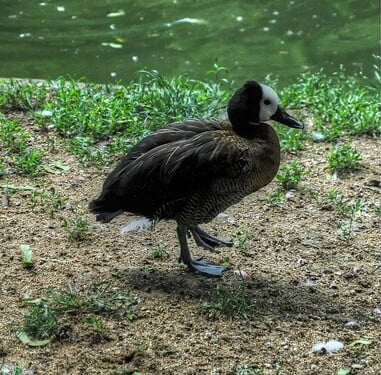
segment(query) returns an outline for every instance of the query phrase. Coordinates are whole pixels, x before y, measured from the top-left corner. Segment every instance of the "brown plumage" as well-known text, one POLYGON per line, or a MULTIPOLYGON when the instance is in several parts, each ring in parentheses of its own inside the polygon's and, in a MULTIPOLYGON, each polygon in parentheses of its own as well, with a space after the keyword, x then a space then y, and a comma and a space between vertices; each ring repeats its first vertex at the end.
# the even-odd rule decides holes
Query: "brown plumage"
POLYGON ((192 269, 204 274, 219 276, 225 268, 221 266, 212 265, 201 259, 195 260, 190 257, 186 236, 188 232, 192 233, 198 245, 210 250, 219 245, 232 245, 205 232, 197 225, 208 222, 231 205, 237 203, 244 197, 266 185, 274 178, 279 168, 280 156, 279 142, 276 133, 270 125, 259 122, 272 118, 289 126, 302 129, 303 125, 279 107, 279 99, 270 87, 249 81, 235 93, 228 105, 229 121, 214 118, 189 120, 168 125, 141 140, 117 166, 106 179, 100 197, 91 202, 89 209, 97 215, 97 220, 107 222, 124 211, 147 217, 153 220, 172 219, 176 221, 181 250, 180 259, 192 269))

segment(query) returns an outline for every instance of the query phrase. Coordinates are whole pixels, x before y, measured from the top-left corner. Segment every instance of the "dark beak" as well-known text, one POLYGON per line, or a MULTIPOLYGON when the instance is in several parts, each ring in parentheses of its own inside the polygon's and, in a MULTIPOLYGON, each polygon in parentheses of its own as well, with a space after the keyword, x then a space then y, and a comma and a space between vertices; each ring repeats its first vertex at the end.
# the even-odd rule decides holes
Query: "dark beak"
POLYGON ((293 128, 302 129, 304 128, 304 124, 293 117, 286 112, 282 107, 278 106, 278 108, 276 112, 272 117, 271 115, 271 119, 283 124, 289 127, 293 128))

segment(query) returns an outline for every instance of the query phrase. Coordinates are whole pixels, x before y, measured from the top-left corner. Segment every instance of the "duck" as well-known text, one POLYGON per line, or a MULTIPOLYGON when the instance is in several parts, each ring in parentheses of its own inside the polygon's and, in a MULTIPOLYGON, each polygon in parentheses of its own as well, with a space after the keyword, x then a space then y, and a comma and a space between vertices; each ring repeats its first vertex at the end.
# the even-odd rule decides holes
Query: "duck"
POLYGON ((187 238, 193 236, 196 245, 206 250, 212 251, 219 246, 232 246, 232 243, 206 232, 199 226, 211 221, 220 213, 270 183, 277 174, 280 163, 280 145, 276 132, 268 121, 273 120, 291 128, 304 129, 303 123, 288 113, 281 105, 277 93, 270 87, 253 80, 248 80, 233 94, 227 105, 228 119, 212 118, 190 119, 169 124, 153 132, 138 142, 110 173, 105 180, 99 197, 90 202, 89 210, 96 215, 96 220, 106 223, 125 212, 145 217, 154 223, 163 220, 174 220, 180 247, 179 261, 185 264, 191 270, 203 275, 220 277, 227 267, 210 263, 202 257, 192 258, 187 238))

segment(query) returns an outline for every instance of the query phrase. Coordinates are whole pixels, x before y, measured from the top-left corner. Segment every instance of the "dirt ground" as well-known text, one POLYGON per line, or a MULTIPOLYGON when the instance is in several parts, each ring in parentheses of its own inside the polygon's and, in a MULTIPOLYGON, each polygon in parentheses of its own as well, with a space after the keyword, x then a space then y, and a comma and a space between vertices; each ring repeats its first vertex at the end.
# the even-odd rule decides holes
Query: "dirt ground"
MULTIPOLYGON (((42 190, 51 187, 68 200, 65 207, 52 217, 40 207, 32 208, 29 191, 11 191, 9 195, 0 206, 0 345, 5 367, 20 363, 29 369, 29 374, 127 374, 135 371, 144 374, 244 374, 244 368, 261 371, 265 374, 300 375, 338 374, 340 369, 349 369, 351 374, 377 375, 381 373, 380 327, 381 310, 380 291, 381 250, 380 245, 380 139, 354 138, 353 145, 363 156, 360 169, 332 180, 327 173, 325 156, 332 145, 327 143, 309 143, 298 155, 284 154, 282 163, 297 160, 310 170, 295 193, 287 195, 280 206, 273 205, 267 198, 278 189, 276 181, 229 209, 227 213, 234 218, 234 224, 218 218, 202 227, 224 238, 231 240, 240 229, 248 229, 251 238, 241 247, 221 248, 214 253, 206 253, 191 242, 192 252, 217 263, 229 258, 232 269, 245 269, 252 277, 242 281, 229 270, 222 279, 205 277, 191 273, 177 262, 178 248, 174 222, 159 222, 155 229, 122 236, 119 228, 132 217, 124 214, 108 224, 99 224, 87 210, 88 202, 98 194, 105 176, 93 167, 84 167, 58 143, 55 152, 49 154, 49 160, 58 160, 70 167, 69 171, 56 174, 47 173, 34 179, 12 175, 0 178, 0 184, 30 185, 42 190), (101 337, 82 315, 64 316, 59 333, 48 345, 34 348, 26 346, 16 338, 13 327, 23 321, 24 299, 42 297, 52 288, 67 289, 68 281, 83 290, 100 281, 109 281, 114 289, 135 297, 138 303, 132 308, 136 318, 132 320, 119 316, 103 316, 104 329, 101 337), (202 309, 203 304, 213 301, 217 285, 243 285, 250 308, 248 319, 238 315, 231 319, 218 311, 202 309), (357 219, 353 237, 348 242, 338 238, 337 226, 343 219, 336 206, 325 199, 333 187, 349 199, 362 199, 366 204, 357 219), (87 238, 81 241, 71 241, 62 226, 62 217, 69 217, 71 208, 82 208, 89 223, 87 238), (314 343, 334 339, 344 343, 344 348, 331 354, 311 351, 314 343), (34 254, 34 268, 28 269, 22 266, 20 244, 29 244, 34 254), (151 253, 154 246, 164 247, 170 256, 156 259, 151 253), (371 345, 349 347, 354 340, 369 338, 371 345)), ((35 144, 46 145, 46 133, 40 132, 36 134, 35 144)))

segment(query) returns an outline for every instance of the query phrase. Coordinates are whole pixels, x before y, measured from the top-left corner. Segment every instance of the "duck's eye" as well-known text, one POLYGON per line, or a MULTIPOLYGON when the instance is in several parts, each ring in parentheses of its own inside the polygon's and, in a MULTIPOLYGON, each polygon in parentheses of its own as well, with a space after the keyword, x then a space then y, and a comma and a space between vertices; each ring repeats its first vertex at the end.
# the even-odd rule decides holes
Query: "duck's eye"
POLYGON ((268 99, 264 100, 264 102, 265 105, 270 105, 271 103, 272 102, 268 99))

